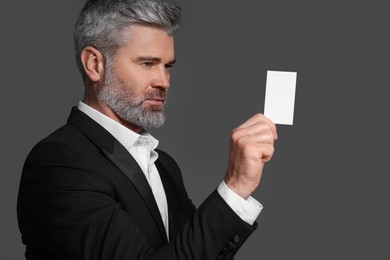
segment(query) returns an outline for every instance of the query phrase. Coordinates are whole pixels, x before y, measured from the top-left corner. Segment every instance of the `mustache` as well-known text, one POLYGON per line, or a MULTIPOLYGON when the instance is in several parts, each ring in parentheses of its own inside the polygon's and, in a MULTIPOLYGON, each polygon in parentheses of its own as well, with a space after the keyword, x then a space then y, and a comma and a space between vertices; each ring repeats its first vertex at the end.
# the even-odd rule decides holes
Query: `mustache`
POLYGON ((158 89, 156 90, 155 90, 145 94, 142 101, 153 99, 157 99, 162 100, 165 102, 167 98, 167 91, 164 89, 158 89))

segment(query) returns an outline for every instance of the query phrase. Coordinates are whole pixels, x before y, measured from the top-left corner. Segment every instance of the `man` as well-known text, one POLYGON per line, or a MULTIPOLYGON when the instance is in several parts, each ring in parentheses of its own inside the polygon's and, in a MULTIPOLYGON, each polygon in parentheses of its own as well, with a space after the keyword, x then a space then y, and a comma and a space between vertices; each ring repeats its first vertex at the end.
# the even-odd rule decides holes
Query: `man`
POLYGON ((231 259, 258 224, 254 221, 263 207, 250 196, 259 184, 264 164, 272 158, 276 129, 272 122, 260 114, 255 115, 232 132, 227 172, 224 180, 197 210, 187 196, 180 171, 174 160, 164 152, 156 149, 158 142, 145 129, 162 125, 165 119, 164 106, 169 86, 169 71, 175 62, 173 39, 173 33, 177 29, 180 16, 180 8, 171 4, 150 0, 119 0, 115 1, 91 0, 86 3, 75 26, 75 42, 78 65, 84 80, 85 92, 83 100, 71 113, 66 125, 59 129, 37 144, 27 158, 23 169, 18 200, 18 219, 27 259, 94 259, 153 259, 184 260, 231 259))

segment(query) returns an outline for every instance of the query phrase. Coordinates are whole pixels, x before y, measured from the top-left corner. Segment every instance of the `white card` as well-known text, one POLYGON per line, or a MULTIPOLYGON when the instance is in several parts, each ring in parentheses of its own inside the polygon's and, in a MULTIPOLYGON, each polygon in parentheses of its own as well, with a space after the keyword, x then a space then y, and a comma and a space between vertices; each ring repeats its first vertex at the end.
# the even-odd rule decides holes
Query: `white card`
POLYGON ((267 71, 266 90, 265 96, 264 111, 264 115, 272 120, 276 124, 293 125, 294 108, 296 84, 297 72, 271 71, 267 71))

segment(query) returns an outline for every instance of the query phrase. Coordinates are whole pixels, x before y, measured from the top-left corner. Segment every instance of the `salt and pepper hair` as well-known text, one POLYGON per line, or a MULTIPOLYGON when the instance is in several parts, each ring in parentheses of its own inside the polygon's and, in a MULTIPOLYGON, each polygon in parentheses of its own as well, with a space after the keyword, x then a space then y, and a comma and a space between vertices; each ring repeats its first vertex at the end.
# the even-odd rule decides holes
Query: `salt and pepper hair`
POLYGON ((129 35, 125 33, 127 28, 133 24, 142 24, 163 29, 171 36, 178 28, 180 19, 181 11, 180 7, 160 0, 88 0, 81 11, 74 28, 74 39, 77 65, 85 81, 86 75, 82 65, 80 56, 83 49, 87 46, 92 46, 99 50, 102 54, 106 63, 112 63, 116 50, 120 47, 126 44, 129 39, 129 35))

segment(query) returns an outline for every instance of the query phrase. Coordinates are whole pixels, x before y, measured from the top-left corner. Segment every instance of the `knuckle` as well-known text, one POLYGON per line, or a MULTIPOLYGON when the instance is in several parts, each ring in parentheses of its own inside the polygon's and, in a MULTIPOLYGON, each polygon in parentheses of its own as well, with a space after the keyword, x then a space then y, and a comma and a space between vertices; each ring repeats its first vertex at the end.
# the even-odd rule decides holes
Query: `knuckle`
POLYGON ((237 138, 236 141, 237 145, 242 148, 244 149, 248 146, 246 141, 245 138, 241 137, 242 138, 237 138))
POLYGON ((255 116, 255 118, 260 120, 261 119, 264 117, 261 113, 256 113, 255 116))
POLYGON ((272 126, 270 124, 266 123, 263 124, 265 130, 271 132, 272 132, 272 126))
POLYGON ((262 128, 264 133, 264 135, 265 135, 270 138, 273 138, 273 130, 271 125, 267 124, 263 124, 262 128))
POLYGON ((272 132, 269 132, 265 134, 265 139, 267 143, 269 143, 273 144, 274 140, 274 136, 273 136, 272 132))
POLYGON ((236 142, 234 141, 238 140, 239 136, 239 129, 234 129, 231 134, 231 141, 236 142))

